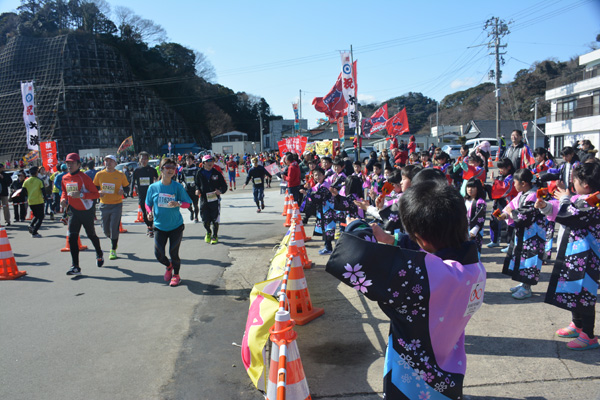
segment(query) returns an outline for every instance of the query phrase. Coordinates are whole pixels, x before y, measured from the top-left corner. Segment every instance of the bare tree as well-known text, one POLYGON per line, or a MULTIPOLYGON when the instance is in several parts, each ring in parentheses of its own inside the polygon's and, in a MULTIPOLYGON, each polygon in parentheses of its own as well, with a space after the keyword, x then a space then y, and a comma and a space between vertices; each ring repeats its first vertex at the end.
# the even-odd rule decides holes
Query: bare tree
POLYGON ((131 9, 121 6, 117 6, 114 13, 116 19, 116 23, 121 33, 121 38, 128 40, 133 40, 139 42, 144 42, 148 44, 156 44, 165 42, 167 39, 166 31, 158 24, 150 20, 142 18, 142 17, 134 13, 131 9))
POLYGON ((203 53, 198 51, 194 51, 196 75, 211 83, 215 83, 217 78, 215 69, 213 65, 203 53))

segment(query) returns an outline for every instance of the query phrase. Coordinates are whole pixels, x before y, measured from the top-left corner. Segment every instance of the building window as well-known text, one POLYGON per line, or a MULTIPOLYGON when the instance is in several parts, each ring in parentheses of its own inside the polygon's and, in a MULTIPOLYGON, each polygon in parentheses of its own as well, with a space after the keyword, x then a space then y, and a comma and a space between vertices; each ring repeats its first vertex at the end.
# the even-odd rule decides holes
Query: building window
POLYGON ((554 156, 557 157, 561 154, 561 152, 564 147, 564 136, 560 135, 562 136, 553 136, 553 146, 554 156))
POLYGON ((577 107, 577 97, 570 97, 559 100, 557 104, 557 108, 556 121, 560 121, 573 119, 575 116, 575 110, 577 107))
POLYGON ((600 91, 595 91, 592 95, 592 115, 600 115, 600 91))

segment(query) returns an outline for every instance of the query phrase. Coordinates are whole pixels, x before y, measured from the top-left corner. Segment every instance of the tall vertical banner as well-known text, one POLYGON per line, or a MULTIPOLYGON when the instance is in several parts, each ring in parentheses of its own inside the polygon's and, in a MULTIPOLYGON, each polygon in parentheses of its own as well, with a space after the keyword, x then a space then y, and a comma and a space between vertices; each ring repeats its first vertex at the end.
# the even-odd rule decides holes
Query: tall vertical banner
POLYGON ((55 171, 57 164, 57 158, 56 141, 48 141, 46 142, 40 142, 42 161, 43 165, 47 171, 55 171))
POLYGON ((34 95, 33 82, 21 82, 22 99, 24 107, 23 117, 27 133, 27 146, 29 150, 34 150, 39 151, 39 139, 38 126, 35 118, 34 107, 34 95))
POLYGON ((298 107, 299 109, 298 103, 292 103, 294 112, 294 116, 295 118, 294 123, 295 133, 298 134, 299 134, 300 130, 299 111, 298 107))
POLYGON ((344 147, 345 137, 345 133, 344 118, 345 117, 342 116, 338 117, 337 122, 338 135, 342 148, 344 147))
POLYGON ((357 104, 356 93, 356 88, 355 71, 353 71, 351 58, 349 52, 341 52, 342 68, 342 93, 348 105, 347 111, 349 128, 356 128, 357 121, 356 102, 357 104))

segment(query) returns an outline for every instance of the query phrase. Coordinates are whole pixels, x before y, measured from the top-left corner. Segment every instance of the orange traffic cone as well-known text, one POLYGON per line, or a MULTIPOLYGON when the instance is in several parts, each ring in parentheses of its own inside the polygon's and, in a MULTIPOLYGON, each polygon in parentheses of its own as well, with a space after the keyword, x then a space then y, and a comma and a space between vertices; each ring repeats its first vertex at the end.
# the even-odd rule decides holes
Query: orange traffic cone
POLYGON ((119 228, 119 232, 122 233, 126 233, 128 232, 125 228, 124 230, 122 223, 120 222, 119 228))
MULTIPOLYGON (((61 249, 61 252, 70 252, 69 236, 67 231, 66 243, 66 247, 61 249)), ((79 235, 78 238, 78 246, 80 251, 86 250, 89 248, 87 247, 88 246, 82 245, 79 235)))
POLYGON ((288 207, 286 216, 286 220, 283 225, 285 227, 290 227, 292 223, 293 210, 298 209, 298 208, 297 204, 292 199, 291 206, 288 207))
POLYGON ((28 220, 32 220, 34 216, 33 217, 33 213, 34 212, 30 211, 30 215, 25 219, 28 220))
POLYGON ((324 308, 314 308, 311 301, 306 280, 303 270, 303 266, 296 246, 293 246, 291 241, 288 251, 293 258, 288 278, 288 283, 286 293, 288 300, 288 305, 292 318, 300 325, 304 325, 316 318, 324 314, 324 308))
POLYGON ((290 204, 290 196, 288 191, 287 188, 285 193, 284 200, 284 208, 282 214, 282 216, 286 216, 287 214, 287 210, 290 204))
POLYGON ((293 329, 294 321, 290 320, 290 316, 289 312, 280 310, 276 312, 275 323, 269 330, 272 343, 271 360, 269 371, 269 379, 266 400, 273 400, 282 399, 293 400, 312 400, 306 379, 297 344, 296 340, 297 334, 293 329))
POLYGON ((8 239, 6 231, 4 227, 0 227, 0 280, 11 280, 16 279, 23 276, 28 273, 25 271, 19 271, 8 239))
POLYGON ((140 205, 138 205, 138 208, 137 219, 133 222, 137 223, 141 223, 145 222, 143 218, 143 213, 140 205))
POLYGON ((304 241, 301 237, 301 233, 299 229, 300 227, 293 222, 291 230, 295 233, 291 238, 289 246, 295 246, 299 257, 301 262, 304 269, 308 269, 313 268, 314 264, 308 257, 305 246, 304 241))
POLYGON ((137 193, 136 187, 134 185, 132 193, 132 197, 136 197, 138 196, 137 193))
POLYGON ((305 243, 313 239, 311 237, 307 237, 304 228, 302 221, 302 217, 300 212, 298 212, 295 221, 297 226, 298 226, 296 235, 297 234, 305 243), (299 234, 298 232, 299 229, 299 234))
POLYGON ((236 168, 236 177, 240 177, 239 168, 236 168))
POLYGON ((489 157, 488 160, 488 168, 493 168, 494 166, 493 162, 492 157, 489 157))

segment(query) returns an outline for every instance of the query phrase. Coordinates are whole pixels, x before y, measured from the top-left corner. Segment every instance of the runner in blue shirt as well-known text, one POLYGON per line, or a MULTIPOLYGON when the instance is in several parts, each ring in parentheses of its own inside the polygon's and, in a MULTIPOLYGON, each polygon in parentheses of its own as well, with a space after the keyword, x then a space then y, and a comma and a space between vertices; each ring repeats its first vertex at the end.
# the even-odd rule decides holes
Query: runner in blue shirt
POLYGON ((160 162, 161 180, 149 186, 145 202, 149 220, 154 220, 154 227, 155 255, 158 261, 166 267, 164 277, 165 281, 170 281, 170 286, 177 286, 180 282, 179 272, 181 263, 179 255, 179 248, 183 237, 184 223, 179 208, 189 208, 192 201, 182 185, 173 180, 177 173, 177 165, 173 159, 165 158, 160 162), (169 241, 169 253, 171 261, 167 258, 165 251, 167 240, 169 241))

